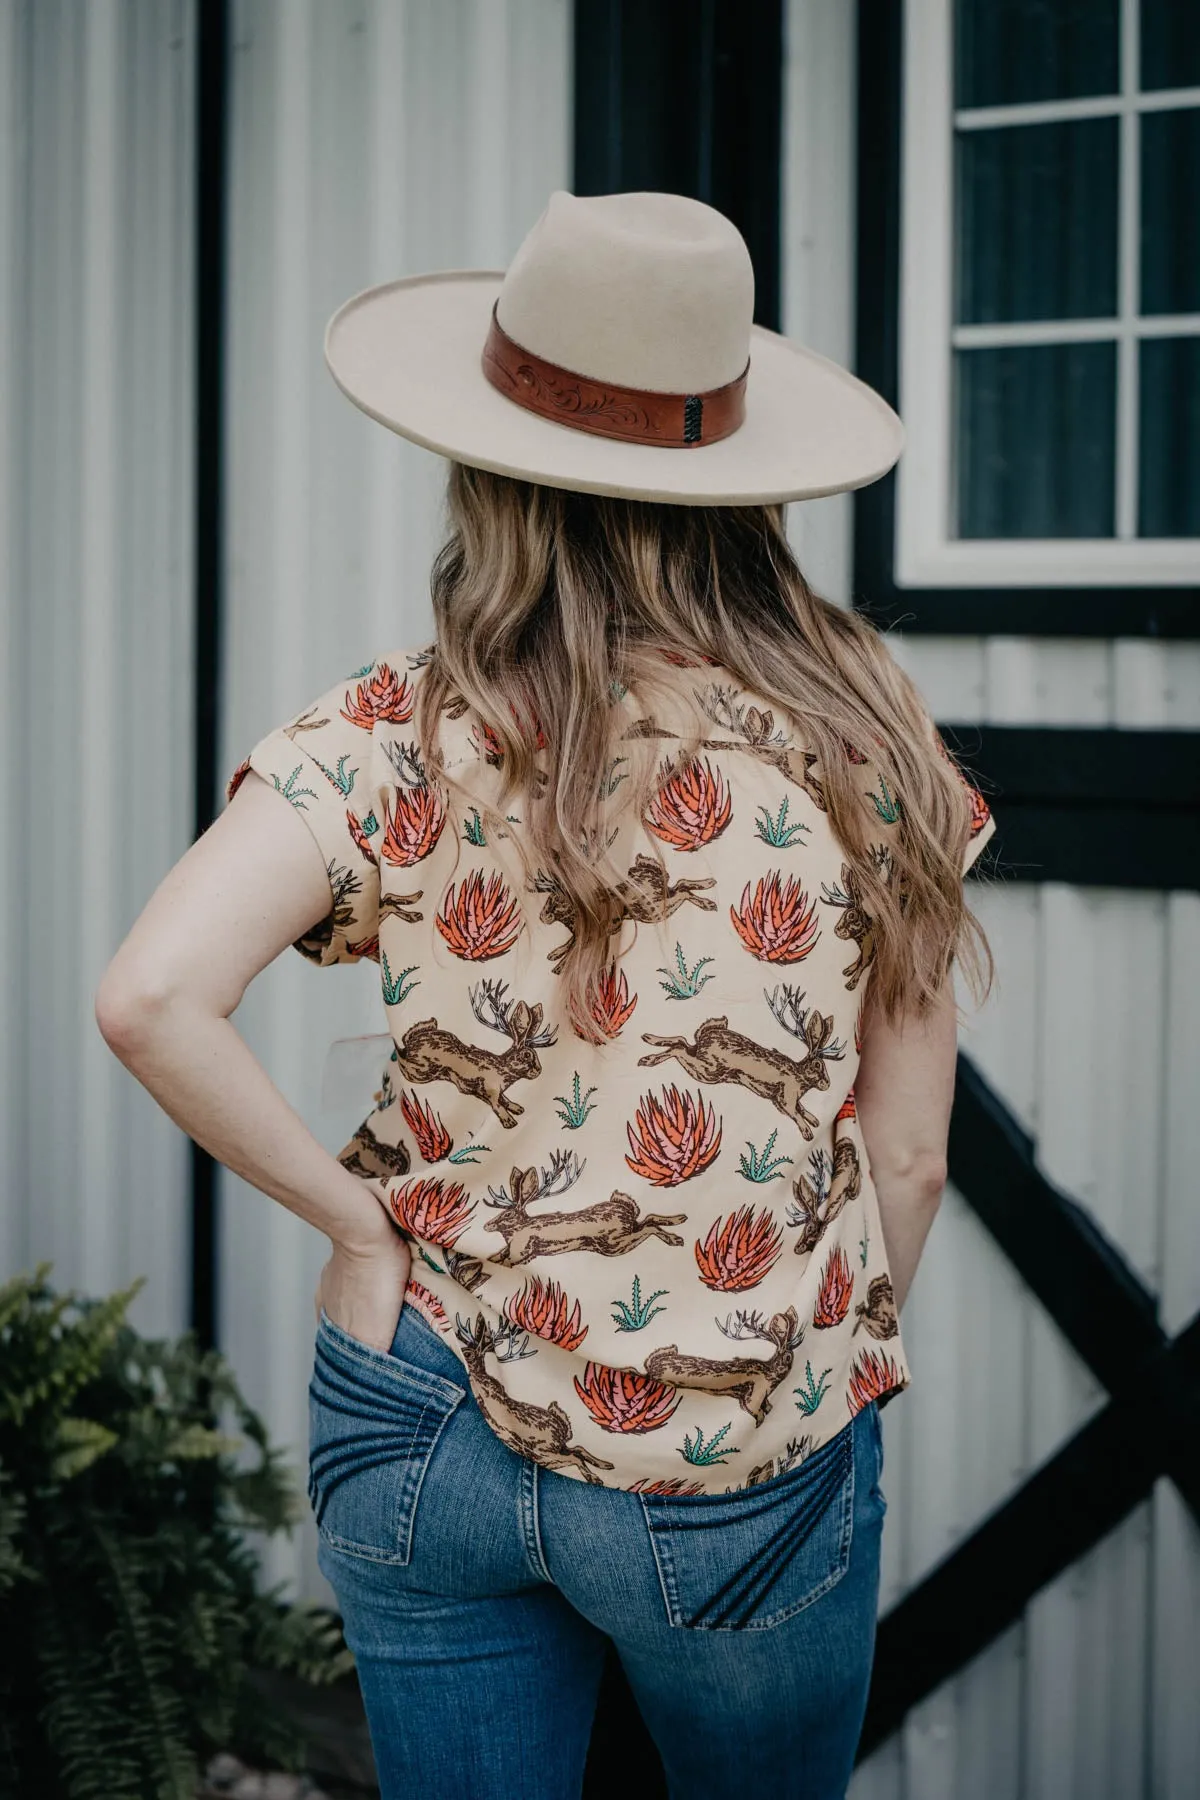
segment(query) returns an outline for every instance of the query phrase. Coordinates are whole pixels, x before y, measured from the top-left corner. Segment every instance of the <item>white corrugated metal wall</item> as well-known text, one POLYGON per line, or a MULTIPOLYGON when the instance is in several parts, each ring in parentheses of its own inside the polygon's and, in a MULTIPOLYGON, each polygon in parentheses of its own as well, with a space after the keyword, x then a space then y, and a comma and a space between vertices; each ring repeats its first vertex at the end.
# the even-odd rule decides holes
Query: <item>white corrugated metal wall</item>
POLYGON ((0 883, 0 1007, 6 1047, 0 1091, 0 1275, 52 1259, 55 1281, 99 1292, 148 1274, 134 1317, 148 1330, 177 1330, 186 1319, 186 1139, 109 1052, 95 1028, 91 998, 103 968, 159 878, 191 841, 193 54, 192 0, 0 0, 0 731, 7 777, 0 789, 3 879, 0 883))
MULTIPOLYGON (((170 1330, 185 1314, 186 1143, 107 1051, 92 1024, 91 992, 112 947, 190 836, 193 0, 0 0, 0 690, 9 769, 40 774, 4 785, 3 1011, 10 1049, 0 1090, 0 1271, 53 1256, 59 1278, 99 1291, 146 1271, 141 1322, 170 1330)), ((229 770, 257 735, 347 668, 426 632, 439 465, 355 414, 323 371, 320 332, 335 304, 369 282, 435 265, 503 263, 555 185, 569 185, 569 5, 548 0, 238 0, 233 37, 224 766, 229 770)), ((1049 1176, 1090 1207, 1160 1299, 1171 1332, 1200 1307, 1196 1008, 1200 897, 1020 886, 979 896, 1001 974, 996 993, 964 1042, 1033 1134, 1049 1176)), ((1149 1502, 1031 1606, 1023 1622, 923 1706, 855 1778, 854 1800, 1183 1800, 1200 1790, 1200 1540, 1166 1481, 1149 1502)), ((888 1516, 884 1605, 890 1605, 1090 1414, 1101 1394, 952 1191, 905 1310, 915 1386, 886 1416, 888 1516)), ((1200 653, 1195 645, 911 638, 894 642, 943 721, 1193 727, 1200 723, 1200 653)), ((839 0, 788 0, 785 327, 844 360, 852 347, 853 9, 839 0)), ((223 1181, 222 1336, 251 1394, 299 1461, 319 1243, 242 1182, 223 1181)), ((286 957, 254 986, 237 1020, 275 1079, 332 1150, 358 1118, 321 1112, 320 1077, 327 1042, 381 1025, 370 971, 315 972, 286 957)), ((817 584, 845 599, 849 576, 848 506, 840 499, 794 510, 795 535, 817 584)), ((309 1537, 276 1561, 306 1589, 316 1585, 309 1537)))
MULTIPOLYGON (((441 266, 504 266, 554 187, 569 186, 570 6, 556 0, 237 0, 232 51, 231 218, 227 383, 227 620, 223 692, 225 768, 230 771, 261 732, 383 649, 419 645, 431 630, 427 575, 436 542, 442 462, 399 441, 349 405, 323 367, 325 321, 342 299, 374 282, 441 266)), ((306 1437, 306 1391, 322 1240, 241 1181, 224 1174, 221 1185, 220 1339, 280 1440, 301 1449, 306 1437)), ((336 1113, 321 1111, 321 1080, 326 1048, 334 1037, 386 1029, 374 969, 317 971, 288 955, 255 983, 236 1020, 273 1078, 332 1152, 340 1148, 371 1102, 336 1113)), ((294 1544, 277 1549, 276 1571, 320 1591, 308 1522, 294 1544)))

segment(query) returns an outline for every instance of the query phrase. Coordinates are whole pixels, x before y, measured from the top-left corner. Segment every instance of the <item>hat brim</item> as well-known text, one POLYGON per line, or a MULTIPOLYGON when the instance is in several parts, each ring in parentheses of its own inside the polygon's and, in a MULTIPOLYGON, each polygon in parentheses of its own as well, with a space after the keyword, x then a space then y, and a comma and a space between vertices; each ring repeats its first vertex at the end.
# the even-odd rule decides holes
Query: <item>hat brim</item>
POLYGON ((372 287, 344 302, 326 326, 325 357, 336 384, 360 410, 400 435, 449 459, 544 485, 662 503, 748 505, 812 498, 865 486, 888 472, 902 451, 905 434, 900 419, 880 396, 842 367, 766 328, 753 327, 744 423, 729 437, 707 446, 672 448, 622 442, 541 418, 493 389, 482 371, 480 357, 504 274, 470 269, 413 277, 372 287))

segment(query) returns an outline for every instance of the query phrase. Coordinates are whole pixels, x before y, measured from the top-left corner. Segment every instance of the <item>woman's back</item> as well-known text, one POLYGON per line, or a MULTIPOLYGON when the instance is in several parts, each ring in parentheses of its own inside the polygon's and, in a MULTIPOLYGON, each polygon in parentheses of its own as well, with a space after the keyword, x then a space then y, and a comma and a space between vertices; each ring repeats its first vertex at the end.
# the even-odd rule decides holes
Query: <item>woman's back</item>
MULTIPOLYGON (((573 1023, 560 971, 573 934, 574 903, 551 869, 523 866, 521 802, 503 801, 503 755, 488 725, 454 697, 441 711, 439 743, 450 787, 429 779, 412 725, 430 652, 387 654, 260 741, 246 761, 293 799, 326 853, 335 905, 328 921, 296 947, 320 963, 377 957, 393 1050, 377 1106, 341 1156, 359 1174, 386 1178, 393 1212, 418 1253, 406 1298, 457 1352, 487 1422, 513 1450, 562 1474, 612 1487, 697 1492, 743 1488, 785 1471, 841 1430, 863 1404, 909 1383, 876 1203, 852 1092, 874 953, 872 920, 825 811, 821 766, 796 725, 710 660, 663 659, 679 708, 614 690, 611 854, 627 880, 617 890, 620 933, 583 1030, 573 1023), (649 741, 670 775, 641 816, 620 804, 635 752, 649 741), (700 745, 692 758, 680 755, 690 708, 699 707, 700 745)), ((879 769, 847 747, 870 826, 871 854, 886 873, 900 805, 879 769)), ((993 829, 979 799, 968 863, 993 829)))

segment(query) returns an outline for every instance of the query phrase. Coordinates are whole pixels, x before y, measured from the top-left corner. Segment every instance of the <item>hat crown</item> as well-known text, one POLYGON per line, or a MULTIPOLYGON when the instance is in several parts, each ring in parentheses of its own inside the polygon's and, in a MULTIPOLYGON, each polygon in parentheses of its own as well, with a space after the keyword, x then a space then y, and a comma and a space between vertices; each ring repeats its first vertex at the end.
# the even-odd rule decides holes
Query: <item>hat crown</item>
POLYGON ((497 318, 507 336, 540 359, 599 382, 666 393, 706 393, 738 379, 749 360, 755 283, 749 253, 741 233, 724 215, 701 202, 668 193, 631 193, 582 198, 557 190, 509 265, 497 302, 497 318))

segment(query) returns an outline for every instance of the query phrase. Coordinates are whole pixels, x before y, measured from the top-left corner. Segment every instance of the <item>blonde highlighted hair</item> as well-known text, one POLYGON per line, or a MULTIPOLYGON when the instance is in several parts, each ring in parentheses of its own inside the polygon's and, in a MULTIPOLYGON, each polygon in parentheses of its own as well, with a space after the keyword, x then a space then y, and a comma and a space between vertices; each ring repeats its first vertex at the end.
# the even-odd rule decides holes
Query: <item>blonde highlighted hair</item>
POLYGON ((987 940, 965 901, 961 869, 972 816, 967 784, 940 741, 921 696, 866 617, 828 603, 810 589, 789 547, 782 506, 678 506, 576 493, 509 478, 452 463, 447 492, 449 532, 433 566, 432 589, 437 639, 420 689, 415 726, 428 769, 477 808, 482 802, 441 760, 440 714, 469 705, 491 734, 501 784, 497 801, 482 807, 484 822, 503 835, 507 808, 519 797, 523 830, 519 851, 529 877, 562 889, 573 930, 561 967, 572 1018, 587 1036, 596 985, 610 963, 622 906, 613 889, 631 879, 608 855, 624 811, 641 816, 661 782, 696 754, 706 722, 694 716, 665 768, 651 739, 631 739, 613 697, 630 690, 649 713, 681 702, 669 663, 708 658, 784 716, 815 755, 830 825, 857 877, 875 932, 870 1004, 890 1020, 925 1007, 944 987, 953 961, 960 962, 976 1002, 988 993, 994 972, 987 940), (899 801, 900 817, 885 867, 871 856, 868 816, 853 767, 869 758, 899 801), (628 778, 611 791, 615 757, 628 756, 628 778))

